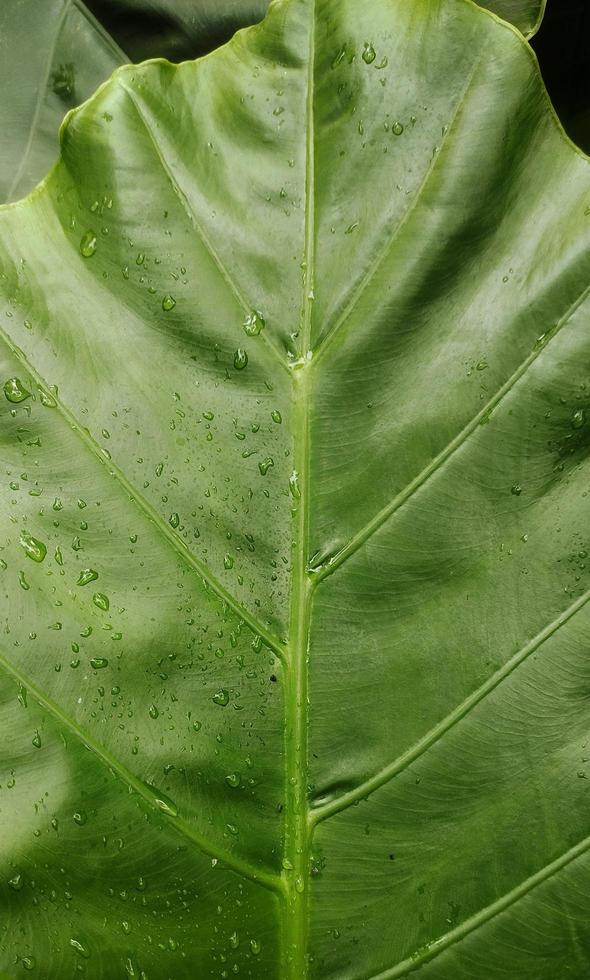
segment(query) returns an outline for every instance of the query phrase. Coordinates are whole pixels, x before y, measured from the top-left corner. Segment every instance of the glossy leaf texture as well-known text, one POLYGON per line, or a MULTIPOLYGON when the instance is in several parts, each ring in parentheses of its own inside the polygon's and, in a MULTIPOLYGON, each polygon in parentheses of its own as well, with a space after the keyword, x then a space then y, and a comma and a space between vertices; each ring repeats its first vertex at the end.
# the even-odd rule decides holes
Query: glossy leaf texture
POLYGON ((545 11, 547 0, 480 0, 480 5, 488 9, 493 13, 517 27, 525 37, 530 38, 539 30, 545 11))
POLYGON ((13 978, 35 968, 41 976, 249 977, 288 980, 390 980, 418 973, 427 980, 587 980, 589 963, 590 825, 588 802, 588 541, 590 169, 555 121, 531 51, 517 33, 472 5, 451 0, 289 0, 272 5, 266 20, 200 62, 123 68, 63 127, 61 163, 30 198, 0 211, 2 386, 2 674, 5 768, 0 779, 0 969, 13 978))
POLYGON ((93 18, 83 4, 70 0, 4 0, 0 8, 0 124, 2 135, 0 154, 0 202, 14 201, 28 193, 48 171, 58 154, 58 130, 66 112, 89 97, 112 72, 127 59, 112 39, 93 18))
MULTIPOLYGON (((126 62, 158 57, 179 61, 208 53, 237 29, 256 23, 266 12, 268 0, 132 0, 91 0, 88 8, 79 0, 45 0, 40 6, 37 0, 4 0, 0 13, 0 118, 3 136, 0 152, 0 203, 14 201, 26 195, 47 173, 55 161, 59 149, 58 132, 65 113, 91 96, 95 89, 118 67, 126 62)), ((486 6, 517 26, 528 36, 538 29, 542 17, 541 0, 491 0, 486 6)))

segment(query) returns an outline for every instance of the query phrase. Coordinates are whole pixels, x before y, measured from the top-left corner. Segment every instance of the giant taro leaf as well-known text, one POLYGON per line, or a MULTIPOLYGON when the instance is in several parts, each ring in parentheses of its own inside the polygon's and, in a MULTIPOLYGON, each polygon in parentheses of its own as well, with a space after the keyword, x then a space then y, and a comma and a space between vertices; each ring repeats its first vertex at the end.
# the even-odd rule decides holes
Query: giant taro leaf
POLYGON ((62 160, 41 189, 1 213, 3 550, 1 834, 2 970, 12 978, 29 969, 48 977, 272 978, 473 980, 587 978, 589 972, 590 812, 588 805, 589 584, 588 579, 590 171, 555 123, 531 52, 515 32, 470 4, 452 0, 291 0, 273 5, 265 22, 198 63, 123 68, 62 129, 62 160))

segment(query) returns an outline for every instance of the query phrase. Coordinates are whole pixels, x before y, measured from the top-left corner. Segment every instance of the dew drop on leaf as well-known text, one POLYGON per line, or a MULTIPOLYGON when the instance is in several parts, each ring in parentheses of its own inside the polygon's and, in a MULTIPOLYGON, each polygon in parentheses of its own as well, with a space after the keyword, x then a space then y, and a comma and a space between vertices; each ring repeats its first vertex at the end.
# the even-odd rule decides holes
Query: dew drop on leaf
POLYGON ((88 568, 81 571, 78 579, 76 584, 79 586, 84 586, 97 579, 98 579, 98 573, 95 569, 88 568))
POLYGON ((46 556, 47 550, 46 546, 44 543, 27 532, 23 530, 20 537, 20 543, 24 550, 26 555, 32 560, 38 563, 42 562, 46 556))
POLYGON ((365 43, 362 54, 363 61, 367 64, 371 64, 376 58, 376 53, 374 48, 372 44, 366 41, 365 43))
POLYGON ((248 361, 248 356, 245 350, 239 347, 234 354, 233 362, 235 370, 242 370, 247 367, 248 361))
POLYGON ((90 952, 86 946, 78 940, 74 938, 70 938, 70 944, 74 949, 82 958, 86 959, 90 959, 90 952))
POLYGON ((108 611, 110 603, 108 597, 102 593, 98 592, 93 595, 93 603, 100 609, 104 611, 108 611))
POLYGON ((97 239, 96 234, 93 230, 89 230, 82 236, 79 247, 82 256, 87 258, 92 256, 95 254, 97 246, 97 239))
POLYGON ((172 310, 176 305, 176 301, 172 295, 166 294, 162 300, 162 309, 167 312, 172 310))
POLYGON ((243 323, 243 329, 248 336, 258 336, 261 332, 265 325, 265 320, 261 312, 253 309, 247 316, 243 323))
POLYGON ((216 704, 223 706, 226 706, 229 702, 229 693, 226 689, 222 689, 212 696, 212 701, 216 704))
POLYGON ((13 377, 6 381, 3 387, 6 399, 12 403, 19 403, 29 398, 31 393, 25 388, 20 379, 13 377))
POLYGON ((298 473, 295 471, 293 471, 289 479, 289 489, 291 494, 294 499, 298 500, 301 498, 301 494, 298 479, 298 473))

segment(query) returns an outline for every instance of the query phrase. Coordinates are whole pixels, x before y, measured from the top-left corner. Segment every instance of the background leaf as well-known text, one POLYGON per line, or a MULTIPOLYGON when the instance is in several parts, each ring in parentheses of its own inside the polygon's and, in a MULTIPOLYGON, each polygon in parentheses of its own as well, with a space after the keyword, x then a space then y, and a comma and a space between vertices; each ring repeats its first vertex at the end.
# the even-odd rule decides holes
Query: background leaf
POLYGON ((57 154, 57 134, 66 110, 88 98, 116 67, 127 60, 110 36, 106 34, 83 5, 67 0, 49 0, 40 4, 35 0, 9 0, 0 6, 0 127, 3 135, 0 164, 0 201, 12 201, 24 196, 49 170, 57 154))
POLYGON ((201 62, 122 68, 64 128, 61 162, 37 193, 0 211, 3 533, 0 571, 6 614, 0 658, 8 761, 0 782, 1 969, 18 976, 31 959, 51 976, 192 978, 224 973, 284 980, 392 980, 418 972, 428 980, 587 978, 589 969, 590 819, 587 776, 589 584, 588 551, 590 168, 557 126, 529 48, 517 34, 470 5, 443 0, 291 1, 273 5, 266 21, 201 62))
POLYGON ((228 40, 237 29, 257 23, 264 17, 269 0, 90 0, 88 6, 127 53, 130 61, 141 61, 151 57, 165 57, 174 62, 195 58, 207 53, 228 40))
POLYGON ((521 31, 526 38, 530 37, 537 32, 541 24, 544 14, 547 0, 479 0, 481 6, 485 7, 505 20, 509 21, 521 31))

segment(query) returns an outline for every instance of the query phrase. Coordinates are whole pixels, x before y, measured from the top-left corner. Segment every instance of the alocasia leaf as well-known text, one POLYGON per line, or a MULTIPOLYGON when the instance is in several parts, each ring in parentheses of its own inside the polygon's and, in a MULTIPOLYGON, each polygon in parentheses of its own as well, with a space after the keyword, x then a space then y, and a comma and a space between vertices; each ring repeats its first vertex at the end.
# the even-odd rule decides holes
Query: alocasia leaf
POLYGON ((528 38, 532 36, 539 30, 545 10, 547 0, 477 0, 481 5, 505 20, 513 24, 528 38))
POLYGON ((0 212, 3 519, 2 770, 0 798, 1 968, 8 975, 112 977, 395 980, 416 973, 426 980, 586 980, 589 971, 590 811, 588 806, 589 418, 590 167, 559 130, 529 48, 513 30, 459 0, 290 0, 273 4, 265 21, 201 62, 123 68, 63 127, 61 163, 31 197, 0 212))
POLYGON ((57 133, 66 111, 88 98, 113 70, 127 60, 110 36, 105 33, 83 5, 73 0, 4 0, 0 7, 0 127, 2 134, 0 153, 0 202, 13 201, 27 193, 47 172, 55 160, 58 150, 57 133))

